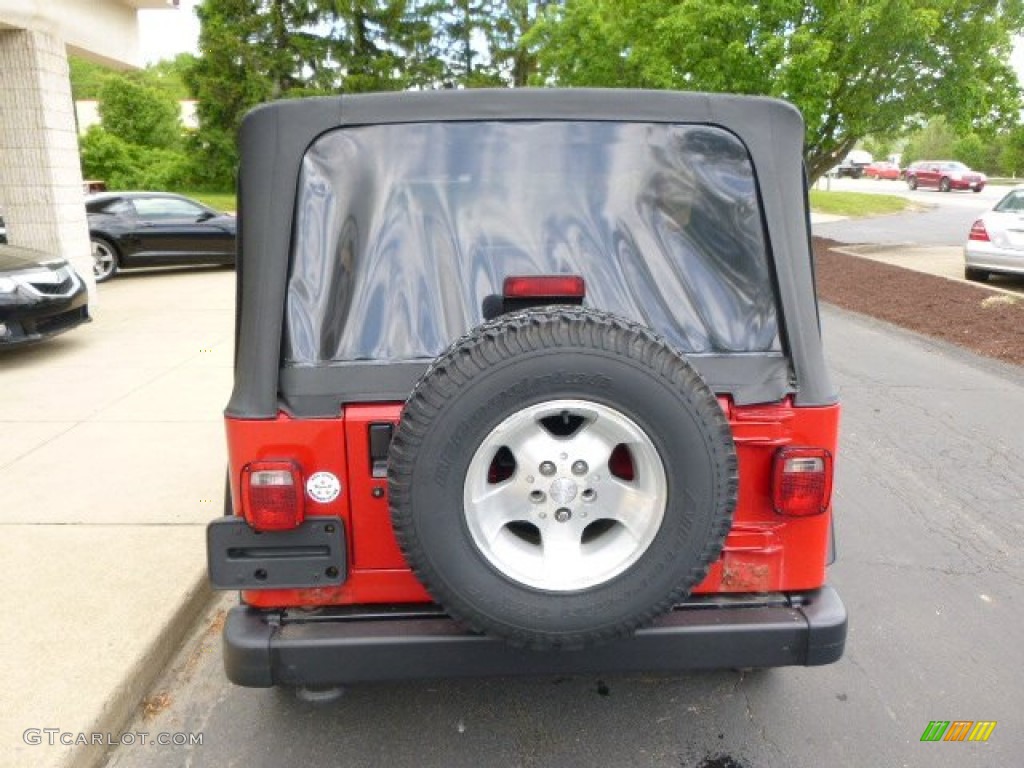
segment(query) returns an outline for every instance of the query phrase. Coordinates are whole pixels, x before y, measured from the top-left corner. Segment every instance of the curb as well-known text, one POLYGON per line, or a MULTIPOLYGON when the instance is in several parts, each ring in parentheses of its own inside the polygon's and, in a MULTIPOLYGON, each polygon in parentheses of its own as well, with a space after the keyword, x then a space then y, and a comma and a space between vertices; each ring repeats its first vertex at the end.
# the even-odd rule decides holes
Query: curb
POLYGON ((841 307, 823 300, 820 304, 827 308, 827 312, 856 321, 882 332, 899 336, 920 347, 949 356, 964 364, 981 369, 990 374, 1013 379, 1017 383, 1024 388, 1024 366, 987 356, 959 344, 913 330, 877 317, 841 307))
MULTIPOLYGON (((139 706, 176 655, 185 639, 193 630, 196 623, 212 604, 215 594, 209 585, 205 566, 194 580, 182 603, 165 624, 159 628, 155 639, 136 662, 127 671, 123 680, 108 696, 101 713, 88 729, 91 733, 121 734, 136 716, 139 706)), ((114 747, 110 745, 89 745, 71 750, 64 763, 65 768, 101 768, 114 747)))

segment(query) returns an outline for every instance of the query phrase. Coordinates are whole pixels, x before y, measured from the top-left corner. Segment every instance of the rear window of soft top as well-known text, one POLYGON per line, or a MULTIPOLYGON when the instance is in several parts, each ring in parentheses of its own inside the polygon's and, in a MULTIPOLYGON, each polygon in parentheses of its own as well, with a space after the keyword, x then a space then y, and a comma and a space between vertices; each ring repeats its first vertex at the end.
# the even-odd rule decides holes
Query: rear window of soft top
POLYGON ((650 326, 683 352, 698 354, 778 352, 780 348, 777 302, 754 173, 747 148, 731 132, 710 125, 583 121, 512 121, 508 122, 430 122, 340 128, 320 136, 307 151, 299 183, 288 290, 284 357, 286 365, 303 366, 358 360, 387 361, 432 359, 454 340, 481 321, 484 298, 499 291, 506 275, 579 274, 587 280, 586 304, 650 326))

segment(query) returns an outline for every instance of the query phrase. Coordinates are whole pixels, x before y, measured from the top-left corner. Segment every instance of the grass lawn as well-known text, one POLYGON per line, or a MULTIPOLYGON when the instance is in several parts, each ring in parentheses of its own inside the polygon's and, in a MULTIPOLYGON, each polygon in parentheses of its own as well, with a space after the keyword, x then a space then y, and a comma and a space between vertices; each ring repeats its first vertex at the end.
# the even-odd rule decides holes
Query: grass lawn
MULTIPOLYGON (((810 194, 811 208, 818 212, 852 217, 876 215, 901 212, 912 205, 911 201, 895 195, 882 195, 841 191, 830 191, 811 189, 810 194)), ((185 192, 181 193, 220 211, 237 211, 236 195, 230 193, 185 192)))
POLYGON ((224 193, 190 192, 187 191, 179 193, 198 201, 216 210, 223 212, 233 212, 237 210, 236 198, 234 193, 224 193))
POLYGON ((901 212, 913 206, 913 202, 900 196, 841 191, 831 191, 812 189, 810 193, 810 202, 812 210, 822 213, 853 217, 869 216, 901 212))

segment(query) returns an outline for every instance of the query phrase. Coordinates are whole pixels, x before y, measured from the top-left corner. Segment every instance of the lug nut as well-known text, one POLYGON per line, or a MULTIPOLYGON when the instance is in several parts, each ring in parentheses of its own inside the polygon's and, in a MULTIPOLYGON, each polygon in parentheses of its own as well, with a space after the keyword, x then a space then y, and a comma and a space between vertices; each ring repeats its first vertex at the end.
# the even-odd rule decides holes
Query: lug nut
POLYGON ((586 474, 590 470, 586 462, 581 460, 573 462, 571 469, 572 473, 578 476, 582 476, 586 474))
POLYGON ((560 523, 565 523, 571 518, 572 514, 570 510, 566 508, 559 508, 554 514, 555 520, 560 523))
POLYGON ((583 501, 588 502, 593 502, 596 498, 596 492, 591 488, 587 488, 582 492, 581 497, 583 501))
POLYGON ((553 462, 549 461, 545 461, 540 464, 539 469, 540 473, 545 476, 550 476, 554 475, 557 470, 556 466, 553 462))
POLYGON ((542 503, 545 499, 545 493, 539 490, 533 490, 529 496, 530 500, 534 503, 542 503))

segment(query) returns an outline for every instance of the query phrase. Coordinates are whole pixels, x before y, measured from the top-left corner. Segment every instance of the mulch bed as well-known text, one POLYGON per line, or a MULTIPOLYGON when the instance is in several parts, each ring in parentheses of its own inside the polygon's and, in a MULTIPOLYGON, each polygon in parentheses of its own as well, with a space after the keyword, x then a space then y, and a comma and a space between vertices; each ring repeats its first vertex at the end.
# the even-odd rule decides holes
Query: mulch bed
POLYGON ((845 309, 877 318, 925 335, 961 346, 979 354, 1017 365, 1024 365, 1024 300, 980 287, 837 252, 833 248, 841 244, 815 237, 814 244, 819 299, 845 309))

